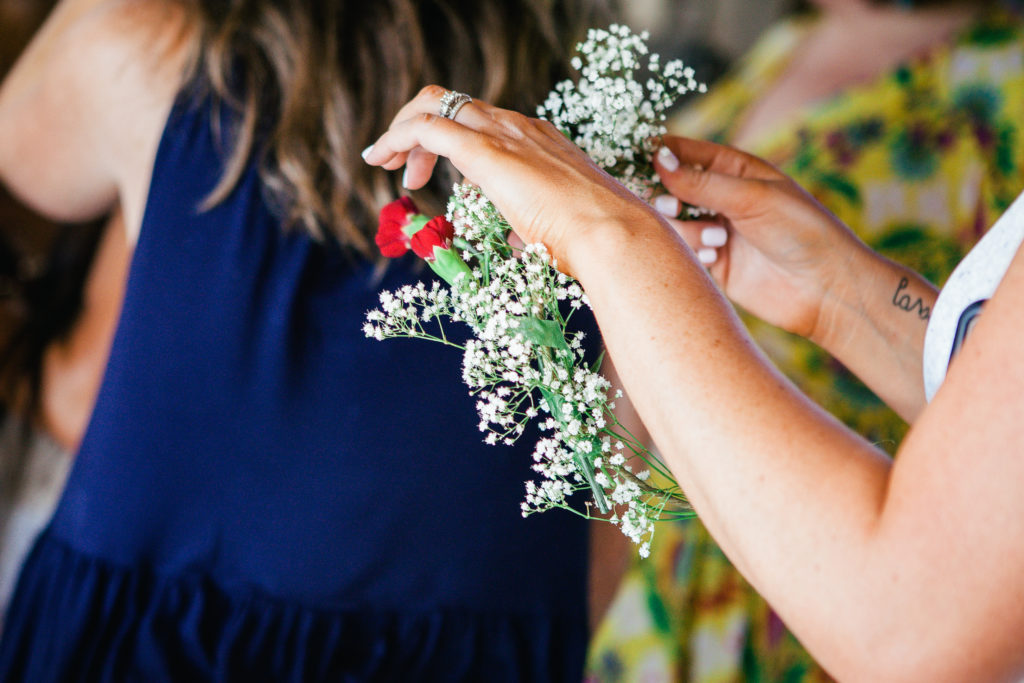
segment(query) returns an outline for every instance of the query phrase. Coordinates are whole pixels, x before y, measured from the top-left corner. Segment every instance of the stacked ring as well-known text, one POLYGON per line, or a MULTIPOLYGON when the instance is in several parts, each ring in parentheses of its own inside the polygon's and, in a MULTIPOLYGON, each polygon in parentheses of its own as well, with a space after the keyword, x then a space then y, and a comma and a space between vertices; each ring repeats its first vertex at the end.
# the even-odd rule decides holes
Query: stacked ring
POLYGON ((454 91, 448 91, 441 97, 440 104, 440 116, 450 120, 454 120, 460 109, 466 104, 472 101, 472 98, 467 94, 454 91))

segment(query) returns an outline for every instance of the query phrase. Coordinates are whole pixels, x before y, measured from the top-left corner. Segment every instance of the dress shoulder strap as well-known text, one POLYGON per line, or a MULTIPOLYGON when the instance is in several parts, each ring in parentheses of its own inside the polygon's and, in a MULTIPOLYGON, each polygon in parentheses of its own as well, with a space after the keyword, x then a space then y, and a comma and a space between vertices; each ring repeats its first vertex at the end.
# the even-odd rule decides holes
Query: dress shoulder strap
POLYGON ((943 381, 950 362, 970 332, 986 301, 990 298, 1001 281, 1024 237, 1024 194, 1021 194, 952 273, 942 290, 933 309, 926 334, 923 356, 924 381, 926 397, 930 401, 943 381))

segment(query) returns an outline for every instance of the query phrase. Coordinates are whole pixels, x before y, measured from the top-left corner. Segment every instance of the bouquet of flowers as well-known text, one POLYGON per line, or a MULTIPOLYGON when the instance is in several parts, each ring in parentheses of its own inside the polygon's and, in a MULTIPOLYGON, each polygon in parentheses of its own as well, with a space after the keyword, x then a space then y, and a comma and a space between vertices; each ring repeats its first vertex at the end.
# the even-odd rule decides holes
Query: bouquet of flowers
MULTIPOLYGON (((584 361, 583 334, 570 332, 568 325, 575 312, 590 303, 579 284, 558 269, 541 243, 516 248, 507 240, 512 228, 475 185, 455 185, 445 216, 430 217, 420 214, 409 198, 398 199, 382 209, 376 241, 384 256, 396 258, 412 248, 442 280, 381 293, 381 308, 368 312, 363 332, 378 340, 397 337, 427 339, 459 348, 463 353, 463 379, 473 394, 487 444, 513 444, 533 421, 542 431, 533 453, 538 481, 527 481, 523 516, 557 507, 615 523, 647 556, 656 519, 693 516, 692 509, 665 466, 616 420, 609 382, 599 373, 600 359, 592 365, 584 361), (468 324, 473 336, 464 344, 453 342, 445 331, 449 323, 468 324), (579 506, 572 494, 587 491, 591 500, 579 506)), ((661 66, 657 55, 647 52, 647 34, 635 35, 625 26, 613 25, 607 30, 591 30, 572 61, 580 80, 560 82, 538 110, 606 170, 643 199, 649 199, 659 182, 651 162, 668 108, 684 93, 706 90, 678 60, 661 66), (636 79, 642 69, 649 75, 643 85, 636 79)))

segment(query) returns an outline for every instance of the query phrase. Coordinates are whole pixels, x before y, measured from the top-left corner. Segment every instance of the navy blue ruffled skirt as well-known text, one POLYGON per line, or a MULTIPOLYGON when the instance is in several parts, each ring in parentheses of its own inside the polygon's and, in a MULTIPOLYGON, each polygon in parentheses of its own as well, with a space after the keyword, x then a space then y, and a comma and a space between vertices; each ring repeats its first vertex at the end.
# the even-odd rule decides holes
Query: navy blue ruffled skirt
POLYGON ((94 681, 248 681, 301 682, 328 681, 579 681, 586 629, 575 619, 535 615, 488 614, 446 610, 400 613, 368 609, 335 611, 306 608, 257 594, 233 597, 200 576, 165 577, 124 568, 79 552, 51 534, 44 534, 34 547, 7 618, 0 656, 0 681, 94 681))

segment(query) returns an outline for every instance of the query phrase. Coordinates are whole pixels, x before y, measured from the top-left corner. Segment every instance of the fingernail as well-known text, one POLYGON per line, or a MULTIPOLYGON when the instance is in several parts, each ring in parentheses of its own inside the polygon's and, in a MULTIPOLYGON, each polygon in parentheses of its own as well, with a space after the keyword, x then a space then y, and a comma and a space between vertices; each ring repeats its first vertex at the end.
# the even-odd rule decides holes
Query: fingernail
POLYGON ((666 146, 662 146, 658 151, 658 159, 663 167, 670 172, 677 170, 679 166, 679 161, 673 153, 666 146))
POLYGON ((717 250, 713 248, 703 248, 697 251, 697 256, 700 262, 705 265, 710 265, 716 262, 718 257, 717 250))
POLYGON ((367 147, 361 152, 361 157, 363 158, 364 162, 372 152, 375 145, 371 145, 367 147))
POLYGON ((722 227, 709 227, 702 230, 701 235, 701 243, 706 247, 720 247, 726 244, 728 239, 728 235, 726 229, 722 227))
POLYGON ((403 172, 402 183, 402 187, 409 190, 408 177, 409 170, 407 166, 403 172))
POLYGON ((680 214, 681 206, 680 201, 675 197, 671 195, 659 195, 654 200, 654 205, 657 211, 662 214, 669 217, 676 217, 680 214))

